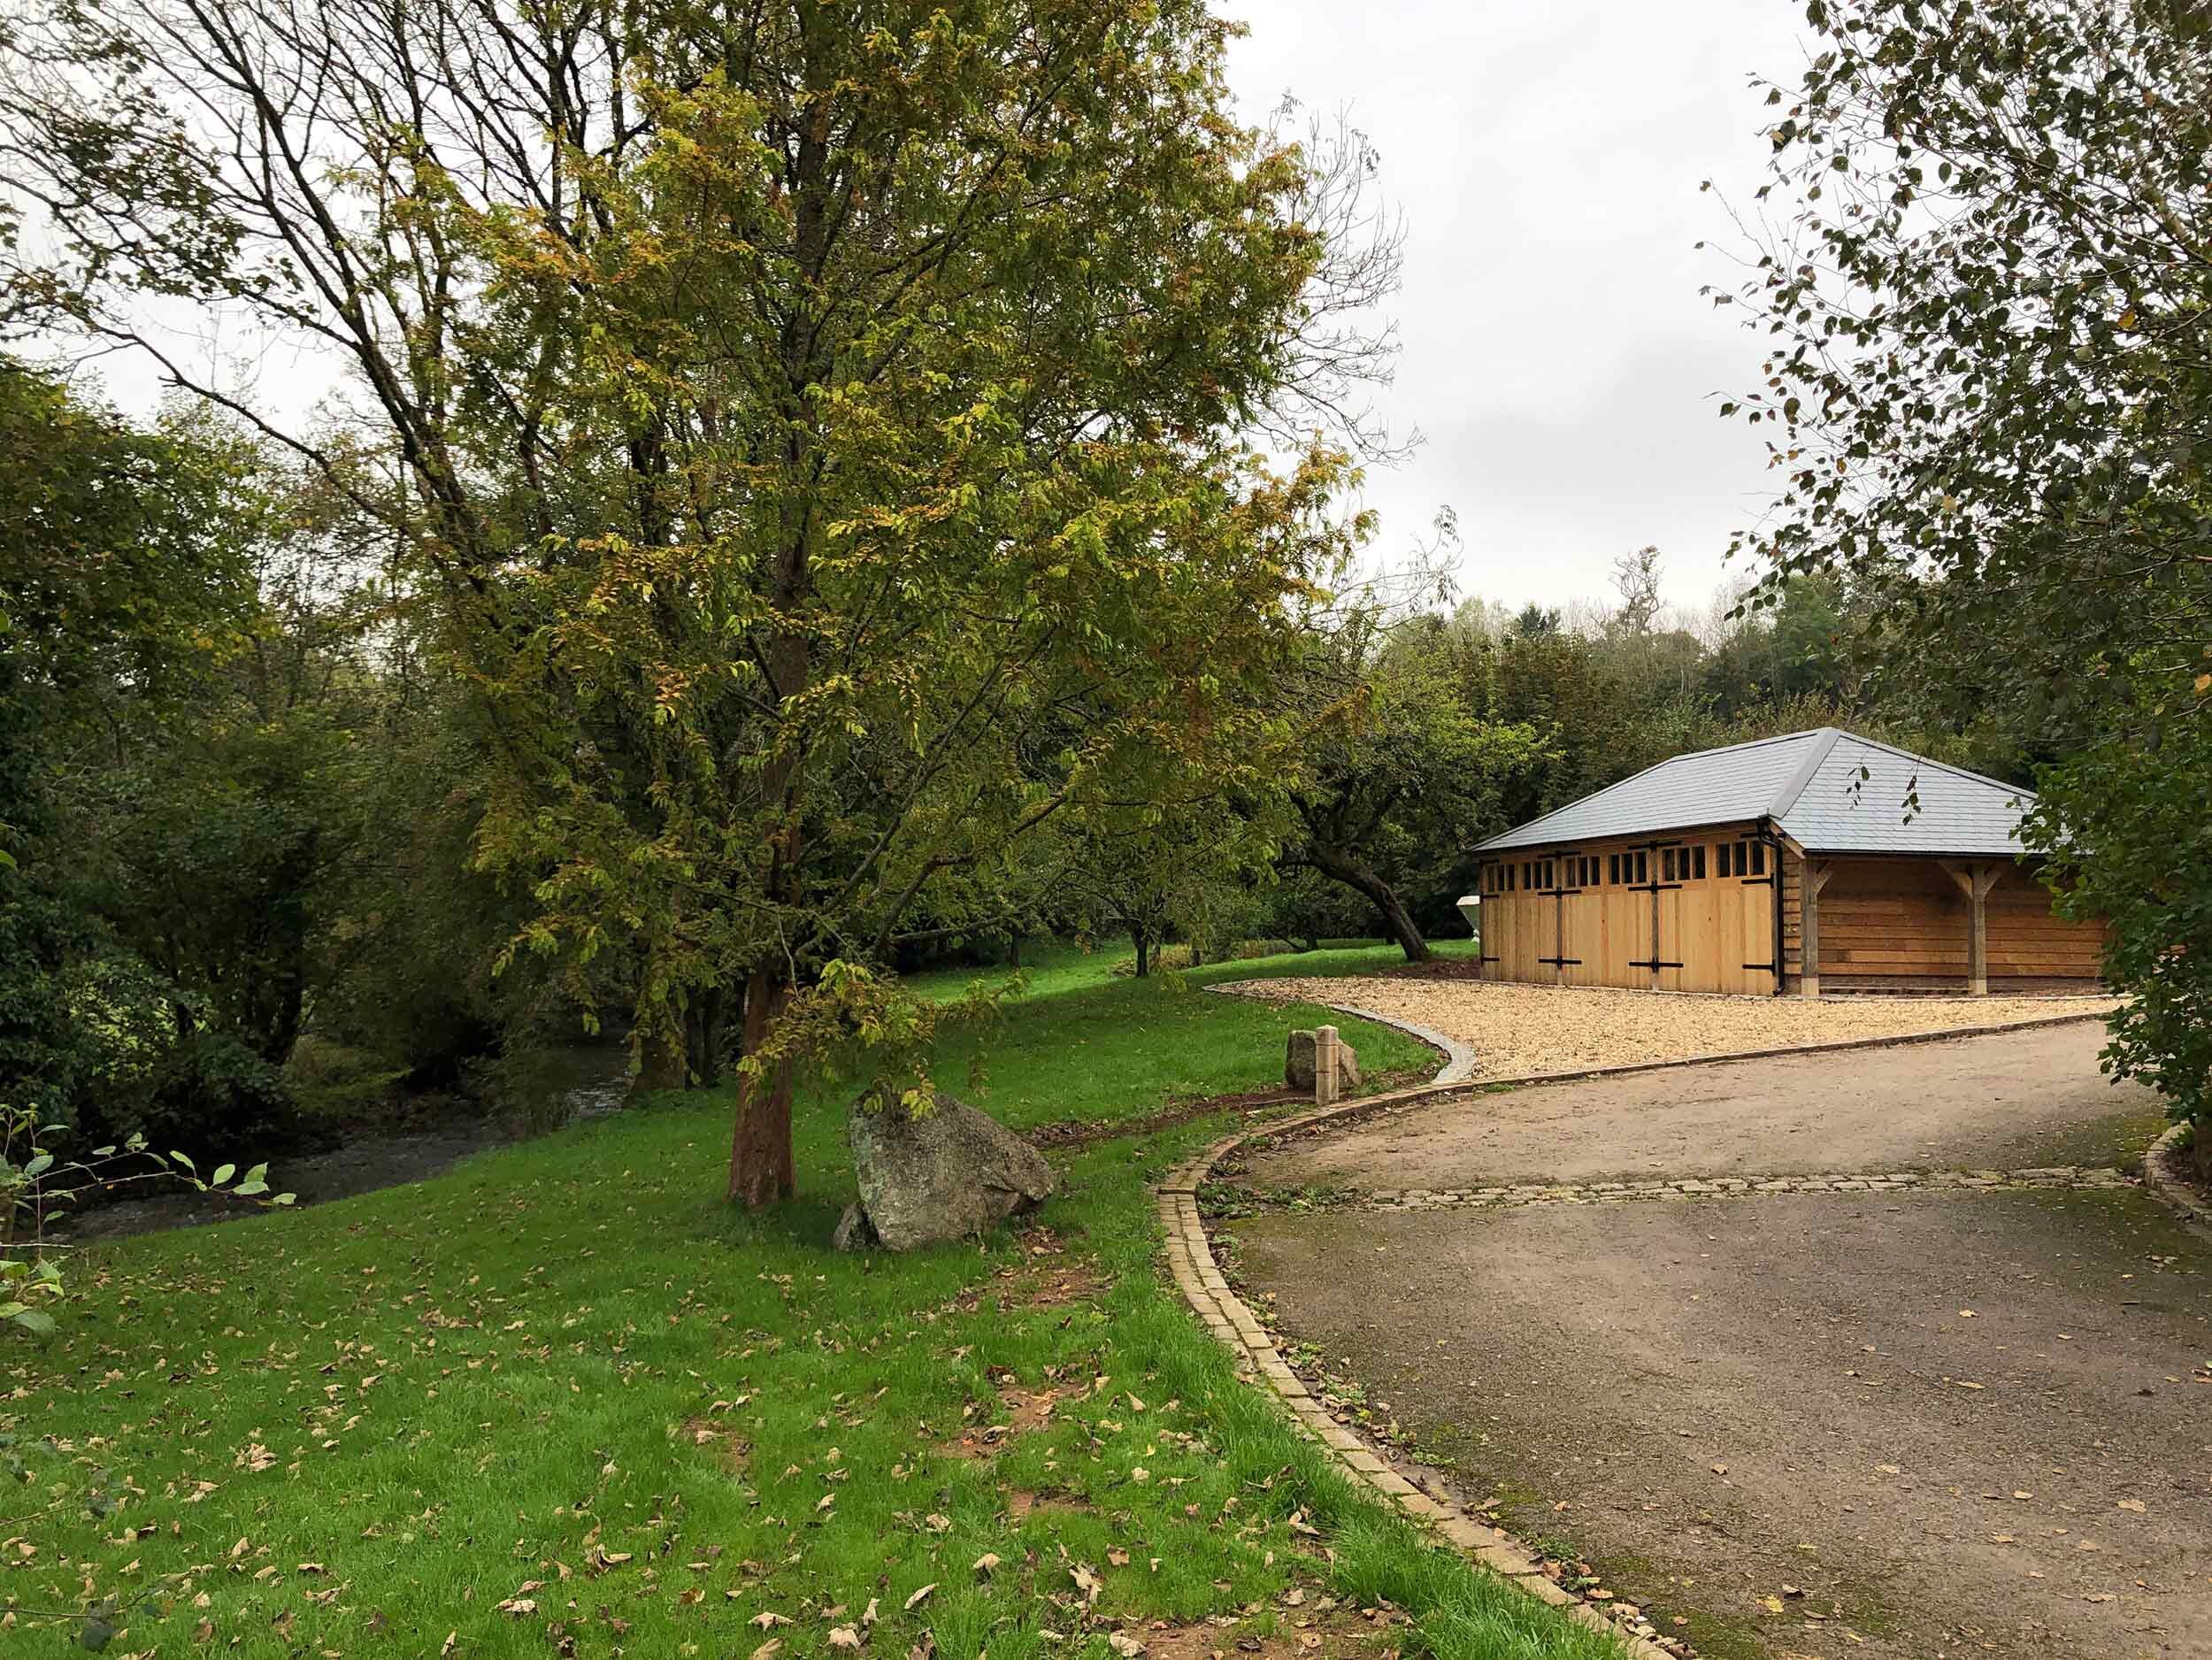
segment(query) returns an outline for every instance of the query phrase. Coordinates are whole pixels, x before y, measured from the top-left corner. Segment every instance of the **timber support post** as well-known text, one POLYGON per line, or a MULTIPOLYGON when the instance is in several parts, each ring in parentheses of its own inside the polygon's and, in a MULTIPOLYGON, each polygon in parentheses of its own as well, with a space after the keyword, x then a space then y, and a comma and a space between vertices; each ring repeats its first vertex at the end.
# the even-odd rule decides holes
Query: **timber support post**
POLYGON ((1986 897, 2001 873, 2003 865, 1992 863, 1961 863, 1947 861, 1943 864, 1969 901, 1970 911, 1968 968, 1968 993, 1975 996, 1987 996, 1986 897))
POLYGON ((1833 870, 1828 860, 1803 860, 1801 881, 1800 956, 1801 961, 1801 995, 1816 999, 1821 995, 1818 898, 1833 870))

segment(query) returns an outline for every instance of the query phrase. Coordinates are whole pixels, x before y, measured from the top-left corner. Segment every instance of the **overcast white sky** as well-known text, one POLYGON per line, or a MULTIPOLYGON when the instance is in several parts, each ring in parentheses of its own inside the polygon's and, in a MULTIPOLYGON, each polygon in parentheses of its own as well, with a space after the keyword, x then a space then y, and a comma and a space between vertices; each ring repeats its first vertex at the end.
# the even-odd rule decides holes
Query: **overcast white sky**
POLYGON ((1460 591, 1515 604, 1605 596, 1613 558, 1648 542, 1663 549, 1668 599, 1701 611, 1720 582, 1729 531, 1755 518, 1770 496, 1755 429, 1717 419, 1716 393, 1741 391, 1758 359, 1740 311, 1713 310, 1699 286, 1733 281, 1732 268, 1697 241, 1730 238, 1718 200, 1698 190, 1706 177, 1740 203, 1763 178, 1763 104, 1746 85, 1750 73, 1793 80, 1803 63, 1801 0, 1225 0, 1251 34, 1232 48, 1231 77, 1248 119, 1259 119, 1286 92, 1327 113, 1343 106, 1381 150, 1383 191, 1404 211, 1409 233, 1405 285, 1396 308, 1404 345, 1395 384, 1377 401, 1396 431, 1417 427, 1427 441, 1407 464, 1370 477, 1367 496, 1382 517, 1379 554, 1394 558, 1423 535, 1440 504, 1456 509, 1463 542, 1460 591))

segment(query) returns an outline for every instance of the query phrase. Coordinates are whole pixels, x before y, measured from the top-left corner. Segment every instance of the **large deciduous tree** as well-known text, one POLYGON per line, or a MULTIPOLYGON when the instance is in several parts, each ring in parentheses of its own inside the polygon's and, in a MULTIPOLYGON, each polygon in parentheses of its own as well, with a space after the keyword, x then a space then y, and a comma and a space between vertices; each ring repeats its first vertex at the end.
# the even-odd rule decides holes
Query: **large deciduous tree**
POLYGON ((2200 823, 2162 806, 2212 796, 2204 728, 2212 713, 2212 16, 2188 0, 2023 0, 2000 6, 1822 1, 1808 8, 1819 48, 1799 84, 1772 88, 1775 179, 1764 194, 1788 201, 1740 294, 1769 340, 1759 385, 1725 407, 1767 431, 1782 496, 1771 527, 1747 540, 1767 556, 1777 578, 1840 570, 1878 604, 1893 674, 1961 721, 2006 724, 2032 758, 2054 761, 2031 833, 2070 904, 2114 919, 2108 973, 2133 1000, 2115 1023, 2109 1061, 2151 1080, 2200 1123, 2212 1109, 2203 1022, 2212 1002, 2212 934, 2200 895, 2212 886, 2212 850, 2200 823))
POLYGON ((741 1000, 745 1050, 728 1191, 749 1205, 790 1194, 793 1047, 768 1040, 796 997, 808 1031, 835 1029, 820 1003, 850 997, 860 1026, 879 1013, 855 961, 897 941, 899 918, 936 880, 971 874, 1062 809, 1201 775, 1266 790, 1279 729, 1257 692, 1291 645, 1285 604, 1345 552, 1327 505, 1347 457, 1311 434, 1379 359, 1350 313, 1394 277, 1397 242, 1359 206, 1364 150, 1316 154, 1232 118, 1220 70, 1226 29, 1199 0, 423 1, 122 0, 113 6, 34 5, 7 42, 6 150, 37 223, 16 294, 158 357, 176 380, 261 424, 390 527, 443 604, 445 649, 482 697, 495 741, 476 859, 528 882, 537 907, 516 944, 585 968, 618 946, 640 964, 632 1005, 643 1083, 681 1083, 704 1015, 741 1000), (196 373, 142 318, 174 296, 236 306, 346 366, 352 420, 310 429, 196 373), (1294 438, 1288 471, 1271 471, 1245 434, 1294 438))
POLYGON ((1465 871, 1468 848, 1497 827, 1500 805, 1513 780, 1536 765, 1544 749, 1537 729, 1525 723, 1493 720, 1479 710, 1466 664, 1457 659, 1450 628, 1432 617, 1391 619, 1385 607, 1358 603, 1310 637, 1299 679, 1310 720, 1306 760, 1292 795, 1297 822, 1280 862, 1286 871, 1311 870, 1367 899, 1409 962, 1427 961, 1432 955, 1411 902, 1433 894, 1448 877, 1465 871))

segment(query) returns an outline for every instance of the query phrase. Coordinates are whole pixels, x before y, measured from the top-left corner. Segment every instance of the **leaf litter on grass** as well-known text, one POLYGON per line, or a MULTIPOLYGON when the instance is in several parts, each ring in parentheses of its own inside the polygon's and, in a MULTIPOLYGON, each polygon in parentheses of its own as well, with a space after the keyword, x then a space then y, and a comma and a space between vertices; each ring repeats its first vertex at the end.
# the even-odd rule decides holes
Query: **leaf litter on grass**
MULTIPOLYGON (((1069 1151, 1071 1188, 1042 1234, 897 1259, 831 1258, 822 1249, 845 1181, 840 1103, 806 1102, 798 1126, 803 1183, 822 1199, 749 1218, 727 1211, 697 1172, 718 1158, 726 1103, 697 1091, 680 1106, 614 1118, 493 1154, 435 1180, 288 1216, 97 1247, 73 1320, 48 1348, 13 1356, 0 1426, 37 1471, 0 1562, 0 1593, 20 1607, 117 1595, 117 1653, 165 1653, 199 1630, 248 1660, 311 1651, 354 1654, 364 1638, 472 1660, 606 1650, 741 1655, 783 1641, 816 1652, 862 1603, 889 1611, 856 1628, 886 1655, 926 1642, 949 1660, 1023 1651, 1043 1624, 1145 1632, 1271 1601, 1315 1563, 1296 1554, 1286 1517, 1301 1510, 1329 1529, 1363 1511, 1325 1464, 1230 1375, 1227 1360, 1154 1274, 1157 1230, 1146 1175, 1212 1133, 1206 1123, 1069 1151), (1008 1431, 987 1459, 934 1456, 962 1413, 1004 1403, 1008 1431), (1096 1564, 1102 1598, 1078 1611, 1031 1601, 1048 1572, 1065 1559, 1096 1564)), ((1099 1018, 1094 1068, 1072 1078, 1058 1042, 1010 1049, 994 1074, 1033 1118, 1105 1115, 1066 1093, 1114 1075, 1120 1052, 1161 1059, 1155 1035, 1116 1012, 1155 1008, 1154 994, 1111 989, 1051 1024, 1099 1018)), ((1179 1004, 1179 1077, 1199 1090, 1248 1086, 1279 1062, 1280 1019, 1210 996, 1179 1004)), ((1378 1029, 1355 1039, 1384 1054, 1394 1038, 1378 1029)), ((1558 1654, 1586 1652, 1563 1626, 1558 1654)))

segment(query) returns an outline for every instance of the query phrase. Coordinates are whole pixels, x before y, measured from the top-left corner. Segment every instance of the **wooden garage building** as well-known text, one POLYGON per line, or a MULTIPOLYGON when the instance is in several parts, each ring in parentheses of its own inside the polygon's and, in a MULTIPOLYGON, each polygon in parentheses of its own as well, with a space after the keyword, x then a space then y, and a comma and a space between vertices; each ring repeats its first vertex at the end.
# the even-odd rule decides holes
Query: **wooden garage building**
POLYGON ((2101 972, 2101 926, 2061 919, 2023 859, 2017 828, 2032 793, 1832 727, 1678 757, 1479 845, 1483 977, 1501 980, 1718 993, 1821 995, 1823 991, 2047 991, 2094 989, 2101 972))

